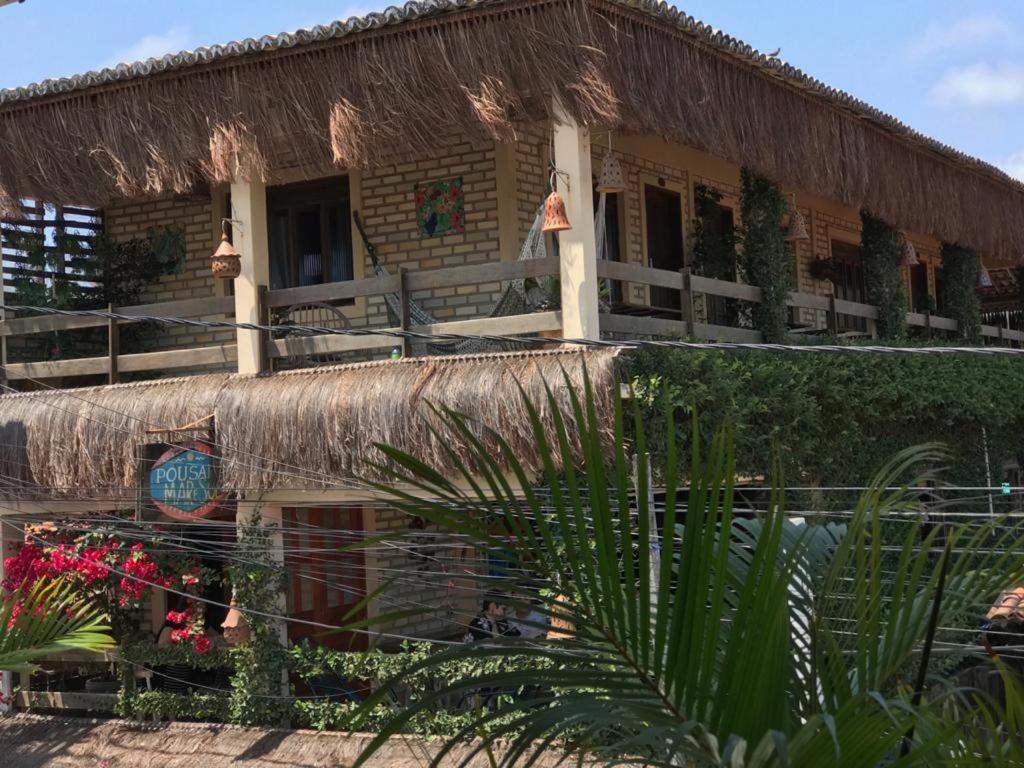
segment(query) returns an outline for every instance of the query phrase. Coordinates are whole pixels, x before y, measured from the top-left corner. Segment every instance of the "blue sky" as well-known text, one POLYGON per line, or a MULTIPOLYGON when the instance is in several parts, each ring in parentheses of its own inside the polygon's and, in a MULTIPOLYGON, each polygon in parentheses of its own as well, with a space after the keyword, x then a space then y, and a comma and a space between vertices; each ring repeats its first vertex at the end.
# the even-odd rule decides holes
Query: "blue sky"
MULTIPOLYGON (((847 90, 927 134, 995 164, 1024 179, 1024 4, 1018 0, 863 0, 856 2, 823 2, 819 0, 692 0, 680 4, 683 10, 767 52, 782 47, 781 57, 829 84, 847 90)), ((24 4, 0 7, 0 87, 9 87, 193 47, 313 25, 383 8, 370 0, 343 1, 335 0, 93 0, 27 0, 24 4)))

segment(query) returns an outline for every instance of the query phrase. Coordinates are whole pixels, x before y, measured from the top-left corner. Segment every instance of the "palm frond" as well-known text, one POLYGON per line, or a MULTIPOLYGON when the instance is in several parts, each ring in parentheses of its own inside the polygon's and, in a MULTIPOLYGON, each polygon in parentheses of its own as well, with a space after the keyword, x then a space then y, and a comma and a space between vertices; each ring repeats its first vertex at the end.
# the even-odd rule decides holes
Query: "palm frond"
MULTIPOLYGON (((547 694, 520 698, 495 712, 485 712, 464 736, 484 734, 483 745, 504 741, 501 764, 530 763, 540 746, 613 762, 639 760, 651 765, 726 765, 735 766, 928 764, 961 748, 933 702, 911 703, 898 675, 918 658, 929 627, 990 597, 1024 569, 1024 541, 995 522, 969 529, 950 525, 941 534, 953 538, 943 599, 937 603, 939 561, 931 551, 939 532, 925 533, 914 488, 925 467, 939 465, 943 456, 933 445, 903 452, 885 465, 844 524, 795 523, 786 518, 783 485, 775 482, 767 512, 739 515, 734 502, 733 436, 727 425, 701 450, 695 421, 689 486, 680 486, 672 413, 667 413, 666 505, 660 530, 651 523, 655 516, 648 485, 647 435, 637 409, 616 405, 613 424, 600 423, 588 379, 577 392, 566 375, 569 405, 563 410, 549 387, 544 402, 522 401, 536 443, 531 461, 542 468, 540 477, 532 477, 500 434, 481 441, 479 428, 452 410, 435 410, 434 418, 463 445, 470 446, 468 461, 451 452, 444 472, 390 447, 381 446, 391 478, 376 485, 396 507, 462 536, 482 552, 497 552, 515 567, 499 584, 514 605, 540 599, 540 613, 565 618, 567 636, 543 642, 503 640, 453 648, 421 662, 424 668, 457 659, 517 655, 534 662, 512 672, 459 680, 451 686, 461 692, 490 687, 542 689, 547 694), (982 542, 1002 552, 980 566, 968 550, 982 542), (900 519, 906 531, 894 542, 883 527, 889 519, 900 519), (606 451, 608 429, 615 433, 610 454, 606 451)), ((417 711, 439 704, 449 691, 441 691, 396 714, 362 758, 406 726, 417 711)), ((481 591, 495 588, 494 576, 479 575, 481 591)), ((366 706, 382 700, 384 688, 366 706)))
POLYGON ((63 580, 40 580, 30 588, 12 593, 0 602, 0 669, 17 670, 31 669, 34 662, 52 654, 68 650, 102 651, 114 647, 104 614, 76 591, 73 585, 63 580))

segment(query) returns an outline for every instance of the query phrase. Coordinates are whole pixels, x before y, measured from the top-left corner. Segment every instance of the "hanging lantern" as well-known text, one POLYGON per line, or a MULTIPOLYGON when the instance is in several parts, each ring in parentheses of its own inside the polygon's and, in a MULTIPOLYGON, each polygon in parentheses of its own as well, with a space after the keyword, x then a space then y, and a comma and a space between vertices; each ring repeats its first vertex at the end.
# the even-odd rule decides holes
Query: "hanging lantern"
POLYGON ((626 191, 626 186, 623 171, 619 162, 613 153, 609 151, 605 157, 597 183, 596 188, 599 193, 614 194, 626 191))
POLYGON ((805 241, 810 239, 805 219, 801 213, 794 206, 790 219, 789 225, 784 239, 790 242, 805 241))
POLYGON ((221 626, 224 638, 228 645, 233 646, 244 645, 249 642, 251 635, 250 627, 244 615, 240 612, 234 599, 232 597, 227 615, 221 626))
POLYGON ((982 288, 989 288, 993 286, 993 282, 987 269, 983 263, 980 263, 980 268, 978 276, 978 286, 982 288))
POLYGON ((792 203, 790 206, 791 213, 788 227, 785 235, 784 240, 788 242, 805 241, 810 239, 805 219, 796 204, 796 196, 794 192, 792 196, 792 203))
POLYGON ((572 228, 567 216, 565 203, 560 194, 556 191, 552 191, 547 198, 545 202, 545 206, 544 221, 542 229, 543 232, 555 232, 569 230, 572 228))
POLYGON ((241 256, 233 246, 229 240, 227 232, 227 220, 223 220, 222 225, 223 230, 221 241, 212 258, 211 265, 213 274, 216 278, 225 279, 237 278, 241 271, 241 256))
POLYGON ((914 246, 908 239, 904 238, 902 249, 901 267, 911 267, 918 266, 920 263, 914 246))

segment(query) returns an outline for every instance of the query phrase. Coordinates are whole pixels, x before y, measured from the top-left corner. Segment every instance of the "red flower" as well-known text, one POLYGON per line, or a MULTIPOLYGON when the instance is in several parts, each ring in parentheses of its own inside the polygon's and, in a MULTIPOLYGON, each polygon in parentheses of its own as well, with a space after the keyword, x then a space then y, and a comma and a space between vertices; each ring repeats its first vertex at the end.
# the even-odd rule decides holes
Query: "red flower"
POLYGON ((166 620, 174 624, 184 624, 188 620, 188 616, 186 612, 169 611, 166 615, 166 620))
POLYGON ((194 649, 197 654, 202 654, 210 650, 212 644, 208 637, 204 634, 200 634, 195 639, 193 645, 194 649))

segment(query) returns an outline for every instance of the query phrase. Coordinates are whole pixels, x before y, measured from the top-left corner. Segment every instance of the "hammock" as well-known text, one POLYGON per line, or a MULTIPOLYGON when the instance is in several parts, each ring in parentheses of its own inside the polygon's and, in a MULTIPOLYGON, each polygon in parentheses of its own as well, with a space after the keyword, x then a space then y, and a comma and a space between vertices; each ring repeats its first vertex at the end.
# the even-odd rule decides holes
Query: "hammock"
MULTIPOLYGON (((486 317, 493 318, 525 314, 547 307, 558 305, 551 297, 559 294, 553 278, 545 278, 543 282, 530 280, 531 287, 527 288, 527 279, 519 278, 510 282, 486 317)), ((449 342, 429 342, 425 345, 431 354, 451 355, 468 354, 491 351, 506 351, 523 348, 523 343, 474 340, 461 340, 449 342)), ((520 252, 518 261, 546 258, 546 253, 543 231, 544 207, 542 204, 520 252)), ((378 257, 375 247, 369 239, 358 211, 353 217, 373 266, 375 276, 386 277, 391 275, 378 257)), ((409 318, 412 326, 436 324, 440 322, 417 302, 409 299, 409 318)), ((393 326, 401 325, 401 300, 397 293, 384 294, 389 323, 393 326)))

